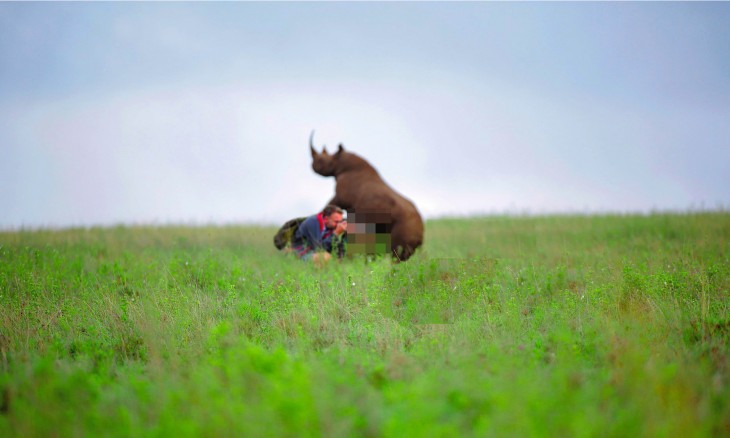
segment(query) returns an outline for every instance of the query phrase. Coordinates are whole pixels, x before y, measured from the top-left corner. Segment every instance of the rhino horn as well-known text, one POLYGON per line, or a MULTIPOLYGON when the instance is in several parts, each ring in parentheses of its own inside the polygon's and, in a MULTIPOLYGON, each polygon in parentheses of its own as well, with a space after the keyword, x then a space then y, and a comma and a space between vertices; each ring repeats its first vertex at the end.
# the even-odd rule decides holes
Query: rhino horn
POLYGON ((310 136, 309 144, 310 142, 310 148, 312 156, 312 157, 316 157, 318 155, 314 148, 313 143, 313 137, 315 132, 313 129, 310 136))

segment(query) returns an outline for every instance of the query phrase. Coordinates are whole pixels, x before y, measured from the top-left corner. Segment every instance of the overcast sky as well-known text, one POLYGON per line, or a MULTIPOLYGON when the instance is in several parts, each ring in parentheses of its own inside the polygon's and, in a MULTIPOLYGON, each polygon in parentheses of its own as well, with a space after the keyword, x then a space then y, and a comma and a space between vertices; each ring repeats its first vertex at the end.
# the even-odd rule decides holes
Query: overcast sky
POLYGON ((316 129, 315 143, 334 149, 338 143, 368 159, 390 185, 415 202, 425 216, 507 213, 624 212, 729 208, 730 192, 730 3, 324 3, 0 3, 0 228, 125 224, 274 223, 317 211, 333 195, 334 181, 312 173, 308 142, 310 131, 316 129))

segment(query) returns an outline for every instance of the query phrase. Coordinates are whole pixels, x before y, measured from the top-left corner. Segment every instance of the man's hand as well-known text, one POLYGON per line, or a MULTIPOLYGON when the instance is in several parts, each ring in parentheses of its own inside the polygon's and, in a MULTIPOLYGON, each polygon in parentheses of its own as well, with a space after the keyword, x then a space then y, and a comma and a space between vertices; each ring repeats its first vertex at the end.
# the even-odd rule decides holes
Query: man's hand
POLYGON ((333 230, 334 234, 339 235, 337 236, 344 234, 342 233, 346 232, 347 226, 347 222, 345 221, 341 221, 343 222, 338 223, 334 231, 333 230))

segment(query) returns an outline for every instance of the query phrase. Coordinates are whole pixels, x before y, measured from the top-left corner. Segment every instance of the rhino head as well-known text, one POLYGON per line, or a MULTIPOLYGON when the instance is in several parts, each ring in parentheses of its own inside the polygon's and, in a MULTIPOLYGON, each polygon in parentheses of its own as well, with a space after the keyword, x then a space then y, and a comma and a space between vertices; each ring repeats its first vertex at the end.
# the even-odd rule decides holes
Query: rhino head
POLYGON ((324 146, 321 153, 317 153, 314 147, 313 142, 314 131, 312 131, 310 138, 310 147, 312 158, 312 169, 318 174, 326 177, 331 176, 336 176, 336 175, 340 169, 340 158, 342 157, 344 150, 342 144, 338 145, 338 151, 331 155, 326 151, 326 146, 324 146))

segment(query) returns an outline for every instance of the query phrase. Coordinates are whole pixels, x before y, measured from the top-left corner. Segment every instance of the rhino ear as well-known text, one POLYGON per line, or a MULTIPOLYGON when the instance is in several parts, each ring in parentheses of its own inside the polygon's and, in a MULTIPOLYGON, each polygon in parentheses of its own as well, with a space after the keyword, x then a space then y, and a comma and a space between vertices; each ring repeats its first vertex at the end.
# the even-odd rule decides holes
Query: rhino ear
POLYGON ((323 145, 322 155, 329 155, 326 148, 326 145, 323 145))
POLYGON ((341 142, 338 146, 338 151, 334 154, 336 155, 340 155, 344 150, 343 145, 341 142))

